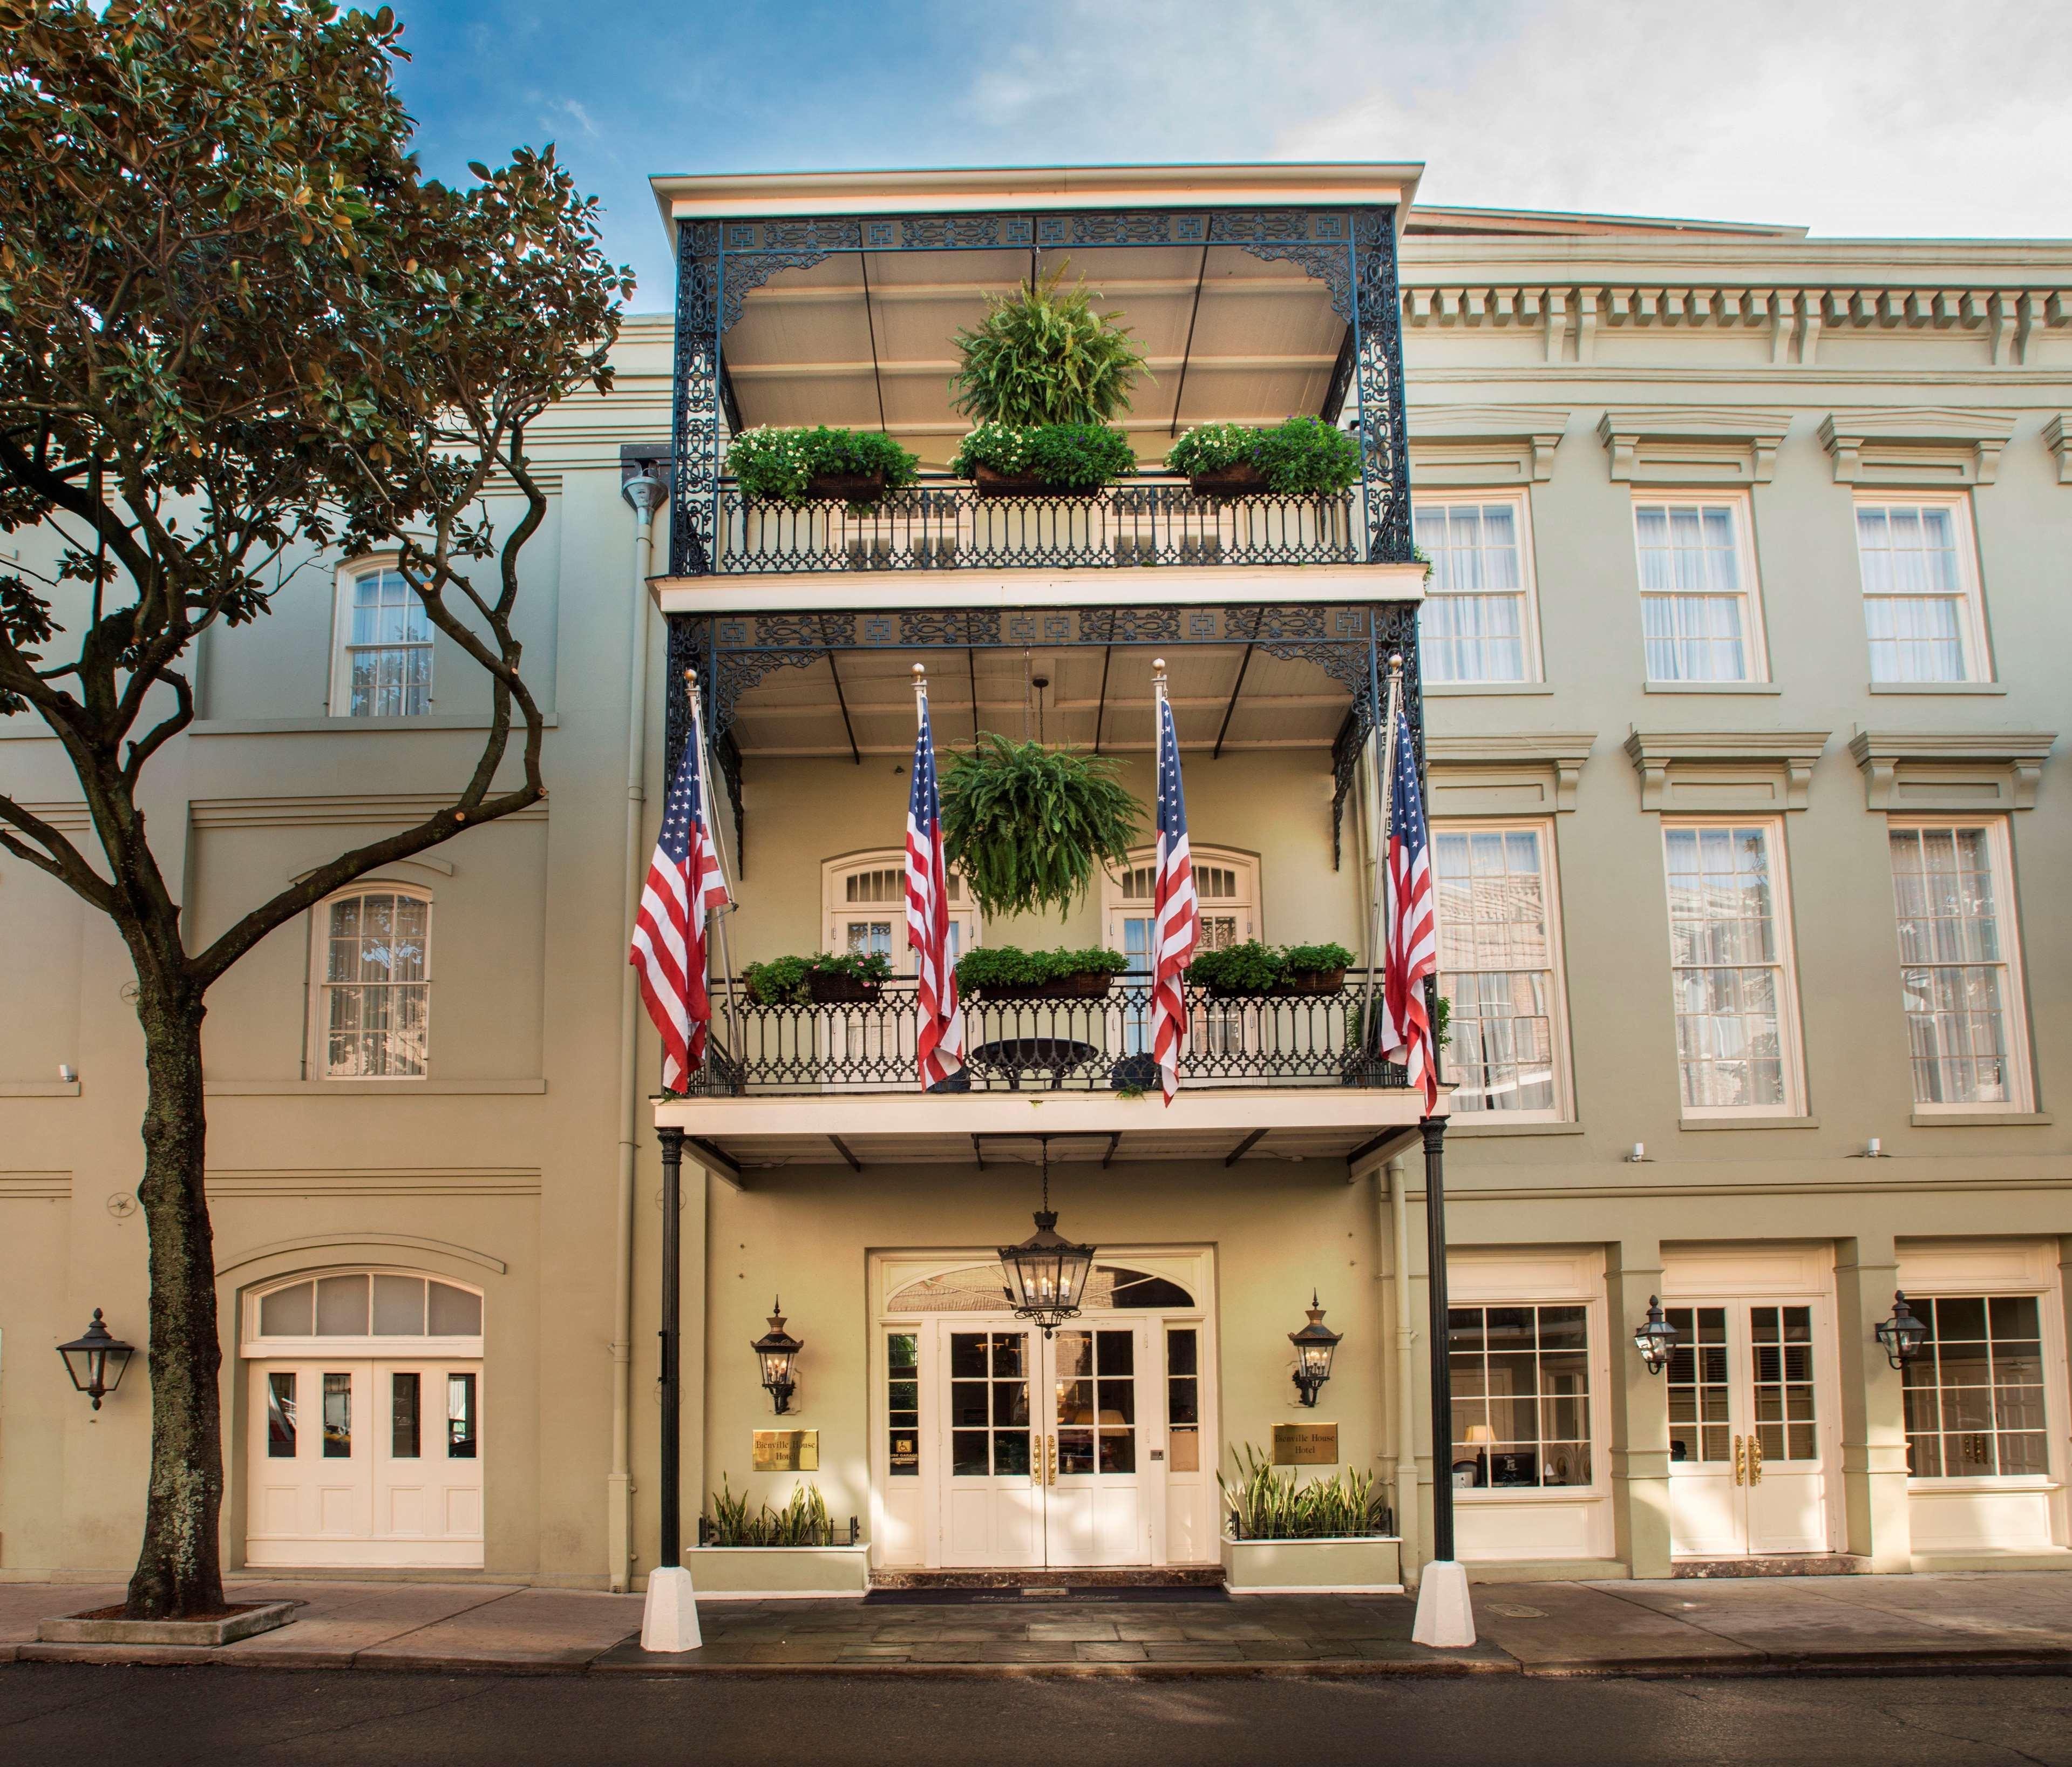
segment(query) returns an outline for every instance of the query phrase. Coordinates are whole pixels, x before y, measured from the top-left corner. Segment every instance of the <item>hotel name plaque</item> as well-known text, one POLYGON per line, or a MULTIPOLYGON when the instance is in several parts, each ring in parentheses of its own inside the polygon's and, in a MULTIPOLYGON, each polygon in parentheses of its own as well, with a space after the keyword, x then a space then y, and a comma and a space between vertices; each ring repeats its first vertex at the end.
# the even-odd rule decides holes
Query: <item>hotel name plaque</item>
POLYGON ((1274 1425, 1272 1434, 1272 1464, 1278 1465, 1333 1465, 1338 1461, 1338 1426, 1334 1423, 1274 1425))
POLYGON ((757 1430, 753 1432, 752 1469, 755 1471, 816 1471, 819 1469, 818 1431, 813 1429, 796 1430, 757 1430))

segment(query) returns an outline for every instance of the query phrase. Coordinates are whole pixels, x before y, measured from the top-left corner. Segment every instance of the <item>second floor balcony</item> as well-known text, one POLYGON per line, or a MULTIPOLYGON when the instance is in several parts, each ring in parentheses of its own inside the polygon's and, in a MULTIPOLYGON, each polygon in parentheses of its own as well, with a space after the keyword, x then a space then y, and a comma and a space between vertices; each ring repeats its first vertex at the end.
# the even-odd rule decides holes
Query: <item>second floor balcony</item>
POLYGON ((1154 167, 656 180, 656 196, 675 229, 678 259, 670 575, 680 581, 791 573, 1404 565, 1412 560, 1396 241, 1417 178, 1415 167, 1154 167), (972 420, 956 403, 959 336, 985 319, 989 300, 1055 274, 1093 291, 1096 307, 1127 327, 1144 360, 1126 410, 1115 418, 1137 465, 1087 496, 1000 496, 948 470, 972 420), (821 426, 886 435, 920 461, 920 483, 886 494, 867 515, 835 499, 787 505, 746 497, 726 471, 730 439, 749 429, 821 426), (1173 443, 1200 425, 1271 426, 1297 415, 1350 429, 1360 454, 1358 480, 1343 493, 1294 497, 1256 491, 1212 495, 1163 469, 1173 443))

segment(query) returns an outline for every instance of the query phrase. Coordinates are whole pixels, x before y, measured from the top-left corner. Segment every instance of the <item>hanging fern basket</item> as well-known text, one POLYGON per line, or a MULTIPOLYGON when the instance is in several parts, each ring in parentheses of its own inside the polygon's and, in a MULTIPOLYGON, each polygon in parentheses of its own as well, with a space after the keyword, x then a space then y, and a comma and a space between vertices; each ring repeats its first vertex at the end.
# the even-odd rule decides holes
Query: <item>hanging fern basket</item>
POLYGON ((1141 807, 1120 782, 1112 760, 985 733, 976 751, 952 758, 941 784, 946 855, 958 869, 974 902, 989 919, 1047 912, 1062 916, 1087 896, 1103 867, 1124 868, 1143 819, 1141 807))

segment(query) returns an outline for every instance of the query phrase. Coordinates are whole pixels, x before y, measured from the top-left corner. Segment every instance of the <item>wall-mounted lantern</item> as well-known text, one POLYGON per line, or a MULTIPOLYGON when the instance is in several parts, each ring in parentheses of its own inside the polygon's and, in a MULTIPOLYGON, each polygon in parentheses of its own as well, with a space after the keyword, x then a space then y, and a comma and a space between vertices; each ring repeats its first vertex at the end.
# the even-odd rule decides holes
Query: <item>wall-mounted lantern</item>
POLYGON ((1666 1370, 1679 1337, 1676 1328, 1667 1321, 1658 1296, 1651 1295, 1646 1320, 1634 1331, 1634 1343, 1650 1374, 1659 1375, 1666 1370))
POLYGON ((1311 1304, 1306 1310, 1308 1322, 1301 1330, 1288 1334, 1297 1355, 1293 1375, 1301 1405, 1314 1408, 1321 1387, 1330 1379, 1334 1353, 1342 1336, 1331 1331, 1322 1324, 1325 1310, 1319 1304, 1314 1290, 1311 1304))
POLYGON ((1918 1354, 1929 1334, 1926 1324, 1914 1315, 1903 1291, 1895 1291, 1892 1315, 1876 1324, 1873 1334, 1885 1350, 1892 1369, 1901 1370, 1918 1354))
POLYGON ((751 1345, 759 1361, 763 1386, 771 1395, 775 1415, 787 1414, 796 1386, 794 1368, 795 1359, 804 1346, 785 1331, 785 1316, 781 1312, 781 1298, 773 1299, 773 1312, 767 1320, 770 1329, 751 1345))
POLYGON ((95 1308, 89 1326, 80 1338, 57 1347, 75 1389, 90 1396, 93 1410, 100 1410, 103 1397, 117 1389, 134 1347, 113 1337, 105 1325, 102 1309, 95 1308))

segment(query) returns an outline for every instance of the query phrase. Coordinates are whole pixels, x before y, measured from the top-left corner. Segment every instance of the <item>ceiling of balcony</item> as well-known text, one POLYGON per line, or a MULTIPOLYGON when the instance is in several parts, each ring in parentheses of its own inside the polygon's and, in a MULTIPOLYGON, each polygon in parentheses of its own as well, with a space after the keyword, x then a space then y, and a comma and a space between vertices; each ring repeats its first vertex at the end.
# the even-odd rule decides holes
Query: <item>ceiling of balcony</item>
MULTIPOLYGON (((1153 747, 1152 650, 1142 645, 1044 650, 852 651, 767 675, 740 699, 732 730, 745 755, 766 758, 908 755, 915 739, 912 665, 919 660, 928 668, 932 719, 939 751, 951 751, 972 742, 975 683, 978 729, 1116 752, 1149 752, 1153 747)), ((1314 663, 1278 658, 1241 645, 1173 646, 1169 657, 1169 691, 1183 750, 1234 751, 1330 748, 1350 706, 1348 691, 1314 663)))
POLYGON ((1147 356, 1150 374, 1137 386, 1132 410, 1120 420, 1144 461, 1157 463, 1178 432, 1207 421, 1260 422, 1320 411, 1346 332, 1323 286, 1290 263, 1263 261, 1235 246, 1054 249, 1050 251, 852 253, 837 254, 811 269, 784 271, 746 296, 741 318, 724 338, 724 355, 744 426, 816 424, 888 430, 930 467, 943 467, 970 422, 952 408, 948 382, 959 365, 953 336, 984 319, 988 293, 1008 294, 1030 276, 1063 268, 1068 282, 1083 277, 1104 311, 1119 310, 1147 356))

